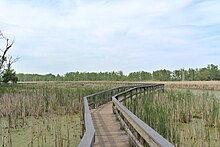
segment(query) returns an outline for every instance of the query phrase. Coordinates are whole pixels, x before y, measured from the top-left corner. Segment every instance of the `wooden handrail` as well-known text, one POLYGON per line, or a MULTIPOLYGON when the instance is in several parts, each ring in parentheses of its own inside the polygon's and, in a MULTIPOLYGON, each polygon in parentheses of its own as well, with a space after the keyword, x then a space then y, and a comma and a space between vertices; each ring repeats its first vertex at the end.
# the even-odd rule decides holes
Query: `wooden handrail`
POLYGON ((164 87, 164 84, 152 84, 138 85, 141 83, 137 83, 137 85, 127 86, 124 86, 103 91, 87 96, 84 97, 83 112, 83 136, 79 145, 79 147, 92 147, 95 141, 95 131, 93 123, 89 106, 93 103, 93 104, 97 105, 97 103, 102 104, 112 100, 113 102, 113 110, 117 115, 119 119, 125 128, 125 129, 136 146, 142 146, 146 141, 149 145, 154 146, 166 146, 171 147, 175 146, 173 145, 165 139, 159 134, 150 127, 136 116, 124 106, 123 106, 121 102, 125 99, 124 98, 120 100, 118 98, 121 96, 125 96, 126 93, 130 93, 132 91, 136 91, 132 94, 137 94, 141 93, 140 90, 144 91, 149 90, 156 90, 160 88, 161 88, 162 91, 164 87), (132 135, 131 127, 133 131, 135 131, 139 135, 138 139, 133 133, 132 135), (96 97, 98 97, 102 96, 104 97, 100 100, 96 101, 96 97), (87 101, 91 101, 90 103, 87 101))
POLYGON ((173 147, 175 146, 172 144, 163 137, 149 126, 140 119, 125 107, 121 102, 124 99, 118 100, 118 98, 123 95, 126 100, 126 95, 124 94, 128 93, 137 94, 136 92, 140 92, 140 91, 144 92, 146 90, 163 90, 164 85, 162 84, 155 84, 153 85, 146 85, 136 87, 120 93, 112 97, 113 105, 113 110, 116 114, 122 125, 125 129, 135 145, 138 146, 145 146, 143 145, 148 144, 151 146, 173 147))
POLYGON ((84 103, 83 112, 84 110, 83 117, 85 126, 84 124, 84 127, 86 128, 84 128, 86 131, 83 136, 79 145, 81 147, 90 147, 94 144, 95 138, 95 131, 94 126, 93 124, 91 115, 88 103, 87 97, 84 97, 84 103))
POLYGON ((95 133, 94 126, 92 120, 91 114, 89 106, 90 105, 88 101, 88 100, 93 99, 93 103, 96 103, 95 98, 96 97, 102 95, 106 95, 107 93, 108 98, 104 98, 105 101, 106 99, 111 102, 111 97, 116 94, 121 92, 127 89, 129 89, 135 87, 134 85, 130 86, 124 86, 103 91, 93 94, 86 96, 82 99, 84 100, 83 107, 83 136, 79 145, 79 147, 89 147, 93 146, 95 139, 95 133))

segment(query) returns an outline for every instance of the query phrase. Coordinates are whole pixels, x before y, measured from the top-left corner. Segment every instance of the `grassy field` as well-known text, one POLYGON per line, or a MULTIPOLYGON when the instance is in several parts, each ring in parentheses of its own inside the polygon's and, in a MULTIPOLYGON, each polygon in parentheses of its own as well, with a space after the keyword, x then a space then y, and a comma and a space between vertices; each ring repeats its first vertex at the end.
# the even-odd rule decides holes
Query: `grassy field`
POLYGON ((17 147, 61 147, 77 146, 80 140, 80 137, 82 133, 81 122, 81 113, 82 103, 81 103, 83 96, 91 94, 100 91, 108 89, 112 86, 111 85, 91 84, 87 84, 68 82, 67 83, 57 82, 48 83, 42 82, 37 83, 33 83, 12 85, 1 85, 0 88, 0 146, 8 147, 12 146, 17 147))

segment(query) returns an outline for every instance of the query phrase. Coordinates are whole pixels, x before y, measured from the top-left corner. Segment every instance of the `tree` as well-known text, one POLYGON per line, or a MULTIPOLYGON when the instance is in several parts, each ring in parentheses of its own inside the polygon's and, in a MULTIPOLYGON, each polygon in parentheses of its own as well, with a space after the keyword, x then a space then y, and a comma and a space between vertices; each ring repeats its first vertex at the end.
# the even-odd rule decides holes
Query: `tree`
POLYGON ((218 66, 217 65, 209 64, 207 67, 208 72, 209 70, 208 79, 211 80, 219 80, 220 78, 219 69, 218 71, 218 66))
POLYGON ((18 79, 16 76, 16 72, 12 69, 7 69, 5 70, 4 70, 2 78, 4 83, 7 83, 11 81, 11 82, 16 83, 17 83, 18 79))
POLYGON ((182 71, 180 70, 174 70, 172 73, 172 79, 176 81, 180 81, 182 77, 182 71))
POLYGON ((189 68, 187 75, 187 80, 192 81, 196 80, 195 79, 195 76, 197 71, 195 69, 191 68, 189 68))
POLYGON ((170 81, 171 79, 171 74, 172 72, 168 70, 164 69, 163 70, 159 70, 153 71, 153 78, 154 80, 165 81, 170 81))
POLYGON ((127 76, 128 80, 133 81, 143 81, 152 80, 152 76, 151 73, 143 71, 139 71, 137 72, 133 72, 129 73, 128 78, 127 76))
POLYGON ((0 40, 4 40, 2 41, 4 42, 2 46, 4 48, 0 48, 0 52, 1 50, 2 54, 0 54, 0 79, 3 79, 3 82, 7 83, 7 82, 11 81, 15 82, 17 78, 15 78, 16 76, 15 72, 12 68, 12 64, 16 62, 19 58, 13 59, 12 56, 7 56, 8 51, 10 50, 14 43, 14 38, 12 41, 3 34, 1 30, 0 33, 0 40))

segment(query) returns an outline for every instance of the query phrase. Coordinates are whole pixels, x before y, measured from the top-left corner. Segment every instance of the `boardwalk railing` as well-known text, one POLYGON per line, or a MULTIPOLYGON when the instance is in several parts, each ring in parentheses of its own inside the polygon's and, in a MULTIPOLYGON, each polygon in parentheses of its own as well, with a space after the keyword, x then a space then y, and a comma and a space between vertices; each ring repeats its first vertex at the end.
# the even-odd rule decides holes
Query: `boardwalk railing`
POLYGON ((91 106, 96 107, 97 107, 102 104, 106 103, 112 100, 113 102, 113 110, 115 114, 116 114, 122 125, 124 129, 125 129, 134 145, 139 146, 143 146, 147 144, 151 146, 166 146, 171 147, 175 146, 173 145, 165 139, 159 134, 150 127, 136 116, 124 106, 121 102, 126 101, 124 100, 129 99, 132 101, 133 98, 137 98, 139 94, 140 95, 153 90, 163 90, 165 85, 161 84, 147 84, 145 85, 127 86, 115 88, 108 90, 100 92, 84 97, 83 118, 84 121, 83 126, 83 132, 84 134, 79 145, 79 147, 92 147, 95 141, 95 131, 91 115, 90 108, 91 106))
POLYGON ((82 99, 84 100, 83 109, 83 137, 80 142, 79 147, 89 147, 93 146, 95 139, 95 132, 93 123, 90 110, 90 106, 93 107, 97 107, 102 104, 103 104, 112 100, 112 96, 116 94, 131 88, 133 88, 136 86, 124 86, 122 87, 114 88, 112 89, 100 92, 87 96, 86 96, 82 99))
POLYGON ((125 102, 129 98, 132 103, 132 99, 137 98, 139 95, 148 93, 149 92, 157 90, 164 90, 164 85, 162 84, 158 84, 156 85, 147 85, 136 87, 120 93, 112 97, 113 105, 113 110, 114 112, 117 116, 120 121, 122 126, 126 131, 135 146, 144 146, 146 145, 155 146, 174 147, 174 145, 169 142, 158 133, 140 119, 125 107, 121 102, 125 102))

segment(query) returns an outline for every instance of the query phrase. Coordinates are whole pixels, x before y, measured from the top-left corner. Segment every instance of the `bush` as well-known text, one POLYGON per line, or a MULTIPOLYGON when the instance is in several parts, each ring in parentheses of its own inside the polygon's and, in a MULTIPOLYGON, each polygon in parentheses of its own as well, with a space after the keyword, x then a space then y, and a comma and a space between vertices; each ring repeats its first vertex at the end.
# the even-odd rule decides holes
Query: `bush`
POLYGON ((2 78, 4 83, 7 83, 11 81, 11 82, 16 83, 17 83, 18 79, 16 76, 16 72, 15 71, 10 69, 6 69, 3 74, 2 78))

